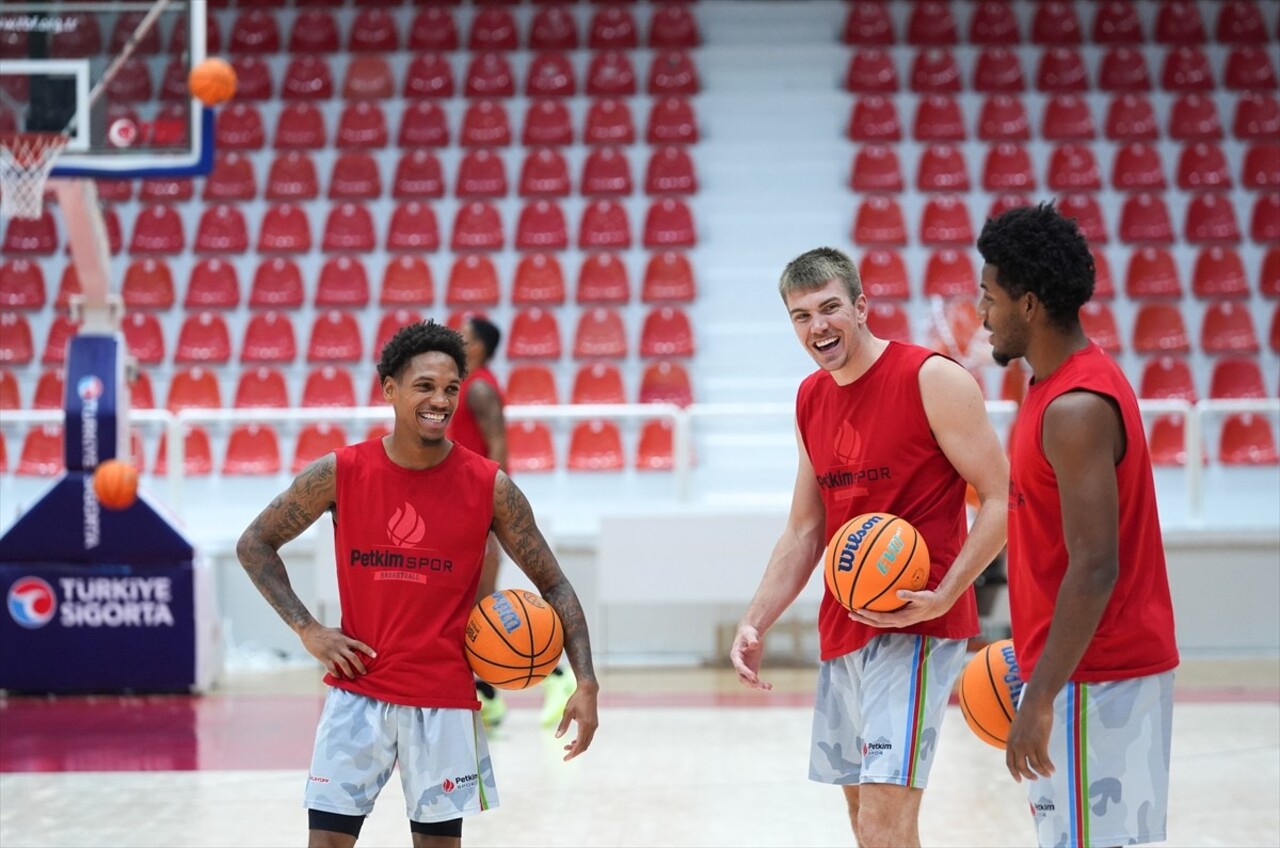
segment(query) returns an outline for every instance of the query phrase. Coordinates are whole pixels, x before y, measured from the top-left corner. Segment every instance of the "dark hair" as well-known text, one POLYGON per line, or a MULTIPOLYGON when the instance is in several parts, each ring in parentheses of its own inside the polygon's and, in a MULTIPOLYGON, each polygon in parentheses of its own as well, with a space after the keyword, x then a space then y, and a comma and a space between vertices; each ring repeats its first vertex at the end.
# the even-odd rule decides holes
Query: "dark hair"
POLYGON ((792 260, 783 271, 779 284, 779 291, 785 302, 789 294, 807 292, 820 289, 833 279, 838 279, 843 282, 851 302, 855 302, 862 293, 861 281, 857 267, 848 255, 834 248, 820 247, 808 251, 792 260))
POLYGON ((496 325, 484 317, 472 316, 467 322, 476 338, 482 343, 485 351, 485 361, 490 360, 497 350, 501 339, 501 331, 496 325))
POLYGON ((428 320, 407 325, 398 330, 382 349, 378 366, 380 381, 390 377, 398 379, 409 362, 418 355, 429 352, 440 352, 448 355, 456 362, 460 379, 467 373, 465 349, 461 334, 446 326, 428 320))
POLYGON ((1030 291, 1043 303, 1051 321, 1063 330, 1078 326, 1078 309, 1092 297, 1095 285, 1095 264, 1086 241, 1075 221, 1065 217, 1049 202, 1034 206, 1015 208, 987 221, 977 241, 977 247, 985 262, 996 268, 996 283, 1015 299, 1030 291))

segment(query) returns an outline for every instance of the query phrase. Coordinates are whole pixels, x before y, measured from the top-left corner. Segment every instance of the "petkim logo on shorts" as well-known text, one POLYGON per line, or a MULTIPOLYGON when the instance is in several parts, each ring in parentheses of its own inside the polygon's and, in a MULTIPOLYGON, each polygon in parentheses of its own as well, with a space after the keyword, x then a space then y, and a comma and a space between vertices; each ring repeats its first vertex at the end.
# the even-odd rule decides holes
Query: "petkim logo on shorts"
POLYGON ((7 605, 11 616, 18 625, 27 629, 38 629, 48 624, 54 617, 57 611, 57 598, 50 584, 38 577, 27 576, 19 579, 10 588, 7 598, 7 605))

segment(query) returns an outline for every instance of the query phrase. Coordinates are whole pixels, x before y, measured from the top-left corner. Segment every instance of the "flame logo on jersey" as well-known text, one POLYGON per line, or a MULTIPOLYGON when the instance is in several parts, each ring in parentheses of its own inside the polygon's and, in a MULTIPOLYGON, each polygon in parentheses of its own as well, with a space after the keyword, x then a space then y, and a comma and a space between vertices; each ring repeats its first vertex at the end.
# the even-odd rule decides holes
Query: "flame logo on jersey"
POLYGON ((860 434, 850 421, 844 420, 841 424, 835 435, 832 447, 833 453, 838 462, 847 465, 855 465, 861 461, 864 448, 860 434))
POLYGON ((454 782, 446 777, 442 784, 442 788, 445 793, 450 793, 454 790, 455 786, 454 782))
POLYGON ((402 508, 396 510, 389 522, 387 528, 389 539, 394 546, 415 545, 424 539, 426 532, 425 523, 412 506, 407 501, 402 508))

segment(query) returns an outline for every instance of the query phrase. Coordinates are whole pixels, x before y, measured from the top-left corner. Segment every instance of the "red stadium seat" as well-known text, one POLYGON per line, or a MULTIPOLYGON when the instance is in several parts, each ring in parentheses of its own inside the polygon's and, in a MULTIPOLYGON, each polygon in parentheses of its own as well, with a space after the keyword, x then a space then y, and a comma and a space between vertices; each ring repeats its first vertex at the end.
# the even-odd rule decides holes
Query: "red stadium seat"
POLYGON ((249 246, 247 227, 244 216, 236 205, 221 203, 207 208, 201 215, 197 228, 193 246, 195 252, 204 254, 217 253, 241 254, 245 252, 249 246))
POLYGON ((403 95, 407 98, 449 98, 455 95, 455 83, 451 66, 446 56, 439 53, 427 53, 414 56, 408 64, 403 87, 403 95))
POLYGON ((1215 86, 1214 76, 1206 54, 1201 48, 1191 45, 1180 45, 1172 48, 1166 53, 1161 78, 1162 87, 1167 91, 1189 92, 1194 91, 1211 91, 1215 86))
POLYGON ((514 75, 510 63, 503 53, 493 51, 473 52, 464 76, 463 94, 469 98, 509 98, 515 95, 514 75))
POLYGON ((642 471, 652 471, 669 470, 674 468, 673 435, 672 423, 664 418, 647 421, 642 425, 638 439, 635 469, 642 471))
POLYGON ((1250 0, 1227 0, 1220 5, 1216 26, 1216 40, 1225 43, 1261 43, 1267 40, 1266 27, 1257 5, 1250 0))
POLYGON ((201 259, 193 266, 183 302, 183 308, 189 310, 228 308, 234 308, 239 305, 240 295, 236 266, 222 259, 214 257, 201 259))
POLYGON ((404 109, 397 137, 397 145, 403 148, 448 146, 450 137, 447 118, 445 113, 438 103, 430 100, 414 100, 408 102, 404 109))
POLYGON ((369 303, 370 289, 367 273, 364 264, 357 259, 350 256, 342 255, 326 259, 320 270, 314 301, 316 307, 364 307, 369 303))
POLYGON ((1031 41, 1036 44, 1045 45, 1068 44, 1080 44, 1083 40, 1082 29, 1072 3, 1065 0, 1045 0, 1036 6, 1031 29, 1031 41))
POLYGON ((580 192, 585 195, 628 195, 632 193, 633 187, 630 166, 626 156, 622 149, 614 146, 593 147, 584 160, 580 192))
POLYGON ((295 444, 294 458, 290 468, 292 473, 299 473, 314 461, 325 455, 345 446, 348 442, 346 434, 341 426, 325 422, 319 422, 306 425, 300 431, 295 444))
POLYGON ((208 310, 186 316, 182 324, 174 355, 174 362, 178 364, 192 363, 211 364, 225 364, 230 360, 231 346, 229 332, 225 321, 220 314, 208 310))
MULTIPOLYGON (((635 141, 636 133, 630 109, 625 99, 603 98, 593 100, 588 108, 584 124, 583 139, 586 144, 630 144, 635 141)), ((662 129, 664 135, 680 132, 678 127, 668 127, 664 124, 662 129)), ((688 118, 692 119, 692 113, 690 109, 688 118)))
POLYGON ((240 360, 246 363, 291 363, 296 359, 297 349, 293 325, 288 313, 283 311, 271 310, 251 315, 245 330, 243 342, 240 348, 240 360))
POLYGON ((303 101, 284 103, 277 119, 273 145, 278 149, 319 149, 327 146, 327 133, 324 114, 314 103, 303 101))
POLYGON ((1185 240, 1192 243, 1219 242, 1239 242, 1240 233, 1233 209, 1233 205, 1227 194, 1204 193, 1192 195, 1187 205, 1184 232, 1185 240))
POLYGON ((1223 133, 1214 97, 1194 92, 1178 95, 1170 109, 1168 133, 1171 138, 1182 142, 1201 141, 1215 141, 1222 138, 1223 133))
POLYGON ((34 356, 34 344, 30 324, 22 314, 10 312, 0 312, 0 360, 0 364, 8 366, 18 366, 30 364, 34 356))
POLYGON ((597 419, 575 423, 571 432, 567 466, 570 470, 583 471, 619 471, 625 466, 620 434, 617 426, 614 422, 597 419))
MULTIPOLYGON (((850 45, 892 46, 895 40, 892 21, 886 4, 878 3, 857 3, 847 5, 847 11, 841 37, 842 43, 850 45)), ((680 5, 672 3, 672 7, 680 5)))
MULTIPOLYGON (((1024 141, 1030 139, 1030 126, 1028 117, 1020 97, 1003 94, 995 94, 985 99, 978 121, 978 137, 985 141, 1024 141)), ((963 136, 963 125, 961 124, 961 136, 963 136)))
POLYGON ((692 357, 695 352, 695 343, 691 325, 686 313, 678 307, 670 306, 658 306, 649 311, 645 318, 642 326, 639 351, 643 358, 663 357, 692 357))
POLYGON ((234 426, 228 438, 226 453, 220 472, 225 475, 262 475, 275 474, 280 471, 280 454, 278 437, 271 426, 263 424, 243 424, 234 426))
POLYGON ((539 198, 526 203, 522 208, 517 221, 515 240, 516 248, 522 250, 563 250, 569 247, 569 239, 567 225, 562 209, 554 200, 539 198))
POLYGON ((583 311, 579 317, 574 339, 573 356, 580 359, 613 358, 624 358, 628 351, 625 326, 619 313, 612 308, 597 306, 583 311))
POLYGON ((508 187, 504 163, 502 159, 487 148, 468 149, 463 155, 459 164, 455 186, 455 194, 459 197, 466 198, 479 197, 486 198, 501 197, 507 193, 508 187))
POLYGON ((1240 139, 1259 140, 1267 141, 1273 140, 1280 131, 1280 99, 1268 94, 1254 91, 1241 94, 1237 100, 1233 122, 1233 135, 1240 139))
POLYGON ((1133 251, 1130 255, 1125 286, 1127 296, 1133 299, 1154 298, 1179 298, 1184 294, 1177 266, 1172 255, 1167 249, 1151 246, 1147 246, 1133 251))
POLYGON ((1245 353, 1255 353, 1259 351, 1259 344, 1247 304, 1236 301, 1217 301, 1209 304, 1203 316, 1200 338, 1201 350, 1208 354, 1245 353))
POLYGON ((1256 358, 1223 358, 1215 360, 1210 383, 1210 399, 1264 399, 1268 396, 1264 386, 1262 373, 1256 358))
POLYGON ((1050 189, 1062 191, 1101 191, 1101 174, 1090 145, 1070 143, 1055 147, 1051 156, 1046 181, 1050 189))
POLYGON ((54 409, 63 409, 64 405, 65 381, 65 374, 62 368, 43 370, 37 381, 32 400, 31 408, 35 410, 54 409))
POLYGON ((342 87, 342 97, 348 100, 373 99, 386 99, 395 96, 396 85, 391 67, 385 58, 379 55, 367 54, 356 54, 349 58, 342 87))
POLYGON ((1056 46, 1043 49, 1037 71, 1037 90, 1054 93, 1083 92, 1088 90, 1090 85, 1086 68, 1082 57, 1078 49, 1068 47, 1056 46))
POLYGON ((679 97, 664 97, 654 100, 650 109, 646 131, 646 141, 650 144, 690 144, 698 142, 699 132, 693 108, 687 99, 679 97))
POLYGON ((850 183, 851 188, 856 192, 899 192, 903 190, 903 181, 899 161, 893 146, 878 144, 863 145, 854 158, 850 183))
POLYGON ((382 192, 381 179, 376 161, 369 152, 347 150, 339 153, 334 162, 329 183, 328 198, 335 200, 372 200, 378 198, 382 192))
POLYGON ((300 269, 293 260, 282 257, 275 257, 263 260, 255 271, 249 298, 249 305, 254 308, 291 309, 302 307, 304 299, 304 287, 300 269))
POLYGON ((510 300, 513 305, 520 306, 543 305, 559 305, 565 302, 565 285, 562 268, 553 253, 528 253, 522 256, 515 270, 510 300))
POLYGON ((392 186, 391 196, 398 200, 432 198, 442 198, 445 193, 445 183, 441 164, 438 158, 431 150, 421 148, 404 151, 398 160, 392 186))
MULTIPOLYGON (((94 56, 103 51, 103 41, 98 17, 87 12, 61 12, 63 26, 54 28, 51 34, 49 48, 49 55, 54 58, 84 58, 94 56)), ((4 58, 21 58, 27 56, 25 38, 22 44, 22 56, 7 56, 4 58)))
POLYGON ((910 87, 912 91, 923 93, 959 93, 963 86, 959 65, 951 51, 939 48, 931 48, 918 51, 912 63, 910 87))
POLYGON ((451 249, 455 251, 482 250, 501 250, 504 244, 501 217, 496 207, 489 203, 478 201, 474 201, 458 207, 455 217, 451 239, 451 249))
POLYGON ((1167 187, 1163 163, 1156 145, 1144 142, 1132 142, 1117 148, 1112 170, 1112 185, 1115 189, 1123 191, 1152 191, 1161 190, 1167 187))
POLYGON ((1030 157, 1025 147, 1008 142, 1001 142, 988 147, 987 155, 983 170, 983 187, 989 192, 1022 191, 1033 191, 1037 187, 1030 157))
POLYGON ((32 427, 26 432, 15 473, 24 476, 41 476, 50 477, 58 475, 64 470, 63 437, 63 426, 58 424, 46 424, 32 427))
POLYGON ((453 262, 446 285, 445 302, 447 306, 493 306, 498 304, 500 297, 500 290, 497 271, 490 259, 482 254, 465 254, 457 257, 453 262))
POLYGON ((912 341, 910 326, 907 315, 901 304, 894 302, 883 302, 870 305, 868 310, 867 325, 870 331, 876 336, 883 339, 906 342, 912 341))
POLYGON ((1057 141, 1091 141, 1096 135, 1095 126, 1088 102, 1085 98, 1075 94, 1053 94, 1046 102, 1042 123, 1042 134, 1046 140, 1057 141))
POLYGON ((1093 195, 1082 193, 1071 193, 1061 197, 1058 202, 1058 207, 1064 216, 1074 219, 1085 238, 1090 242, 1103 243, 1108 242, 1108 235, 1097 198, 1093 195))
POLYGON ((545 423, 538 421, 510 422, 507 427, 508 469, 513 472, 525 473, 551 471, 556 467, 556 455, 550 431, 545 423))
MULTIPOLYGON (((40 264, 24 258, 4 260, 0 265, 0 308, 8 310, 26 310, 42 308, 46 302, 45 280, 40 264)), ((124 293, 128 294, 127 287, 124 293)))
POLYGON ((509 120, 506 109, 498 100, 474 100, 466 109, 460 131, 460 143, 465 146, 508 146, 511 142, 511 133, 509 120))
MULTIPOLYGON (((212 455, 208 433, 204 428, 197 425, 191 425, 185 429, 183 443, 183 476, 202 476, 210 474, 213 468, 212 455)), ((167 470, 168 460, 167 431, 162 431, 157 447, 156 460, 153 466, 153 472, 157 475, 164 475, 167 470)))
POLYGON ((360 330, 355 318, 351 313, 331 310, 317 315, 312 326, 308 345, 307 362, 356 362, 362 358, 363 347, 360 336, 360 330))
POLYGON ((617 366, 611 363, 596 362, 580 366, 575 375, 571 395, 571 404, 624 404, 627 400, 621 374, 617 366))
POLYGON ((1196 191, 1228 190, 1233 186, 1225 155, 1219 145, 1205 142, 1197 142, 1183 147, 1177 167, 1177 186, 1183 190, 1196 191))
POLYGON ((219 382, 213 371, 202 367, 195 367, 176 372, 170 380, 165 409, 175 414, 183 409, 193 408, 200 409, 218 409, 222 406, 219 382))
MULTIPOLYGON (((98 193, 99 200, 114 203, 121 203, 129 201, 133 196, 133 180, 121 179, 99 179, 95 181, 98 193)), ((5 126, 4 121, 4 116, 10 114, 0 110, 0 126, 6 131, 16 130, 16 126, 5 126)))
POLYGON ((268 201, 298 201, 314 199, 319 195, 319 184, 313 159, 307 154, 294 150, 279 155, 273 160, 269 170, 264 196, 268 201))
MULTIPOLYGON (((136 216, 130 248, 130 253, 146 253, 173 254, 181 252, 185 247, 185 239, 182 219, 175 207, 167 204, 156 204, 142 207, 136 216)), ((6 239, 5 252, 14 251, 14 247, 8 244, 6 239)), ((16 222, 11 220, 9 234, 13 233, 16 222)), ((42 237, 41 242, 47 242, 47 237, 42 237)))
POLYGON ((897 141, 901 139, 901 129, 893 99, 877 95, 869 95, 857 98, 851 112, 846 134, 852 141, 867 142, 882 142, 897 141))
POLYGON ((1128 46, 1110 47, 1103 55, 1099 72, 1098 88, 1104 91, 1119 92, 1150 91, 1151 82, 1144 56, 1140 49, 1128 46))
POLYGON ((459 49, 460 41, 452 13, 447 9, 440 6, 427 6, 416 13, 411 23, 408 38, 408 48, 412 51, 451 51, 459 49))
POLYGON ((968 209, 962 197, 951 195, 931 196, 925 203, 921 219, 919 242, 927 246, 961 244, 969 245, 974 238, 969 219, 968 209))
POLYGON ((578 237, 578 248, 583 249, 613 250, 630 249, 632 242, 630 226, 625 206, 614 200, 600 199, 592 202, 583 208, 578 237))
POLYGON ((78 322, 74 324, 68 316, 57 314, 54 318, 49 327, 43 352, 41 358, 41 363, 46 365, 55 364, 59 365, 65 362, 67 345, 78 330, 78 322))
POLYGON ((1144 367, 1138 397, 1149 399, 1161 399, 1184 400, 1193 403, 1198 399, 1191 370, 1185 359, 1165 355, 1150 359, 1144 367))
POLYGON ((1225 465, 1276 465, 1280 459, 1273 430, 1266 417, 1249 413, 1236 413, 1227 416, 1223 421, 1219 439, 1218 460, 1225 465))
MULTIPOLYGON (((9 218, 2 249, 5 254, 37 254, 52 255, 56 252, 58 244, 56 229, 51 211, 46 207, 38 219, 30 220, 18 218, 9 218)), ((177 221, 177 245, 172 244, 173 234, 166 225, 164 233, 152 231, 161 223, 154 216, 166 216, 165 224, 169 223, 170 207, 157 205, 143 208, 135 228, 134 243, 130 252, 176 252, 181 249, 181 222, 177 221), (140 241, 139 232, 140 227, 145 227, 144 235, 140 241)))
POLYGON ((1172 0, 1159 5, 1155 26, 1155 41, 1162 44, 1201 44, 1206 40, 1205 30, 1196 3, 1192 0, 1172 0))
POLYGON ((675 247, 693 247, 696 243, 696 233, 691 211, 685 202, 679 199, 667 197, 653 202, 649 205, 644 222, 643 243, 645 247, 663 249, 675 247))
POLYGON ((140 311, 131 311, 126 314, 121 322, 121 327, 129 354, 136 358, 139 363, 148 365, 161 364, 165 357, 165 343, 160 323, 154 314, 140 311))
POLYGON ((963 141, 966 137, 965 123, 956 98, 948 94, 933 92, 922 96, 918 102, 913 125, 913 136, 920 141, 953 142, 963 141))
POLYGON ((905 265, 900 254, 896 251, 880 248, 874 248, 863 252, 859 269, 863 290, 873 301, 883 299, 904 300, 910 298, 910 292, 905 265))
POLYGON ((1115 317, 1110 308, 1104 302, 1093 300, 1084 304, 1079 311, 1080 323, 1087 337, 1113 356, 1122 352, 1121 337, 1115 317))
POLYGON ((1280 243, 1280 191, 1274 192, 1258 193, 1254 201, 1250 222, 1250 237, 1254 242, 1265 243, 1280 243))
MULTIPOLYGON (((233 150, 216 155, 213 169, 206 178, 202 196, 203 200, 218 201, 239 201, 255 199, 257 192, 252 160, 233 150)), ((184 200, 189 198, 148 196, 140 199, 153 200, 171 199, 176 200, 184 200)), ((146 182, 154 184, 155 180, 146 182)))
POLYGON ((574 139, 572 119, 567 107, 562 101, 548 98, 531 100, 527 109, 521 137, 521 144, 527 147, 535 147, 547 145, 559 146, 572 144, 574 139))
POLYGON ((932 251, 926 267, 923 286, 923 290, 926 296, 948 298, 976 298, 978 294, 977 279, 973 265, 967 253, 949 248, 932 251))
POLYGON ((1134 323, 1133 338, 1133 349, 1139 353, 1190 354, 1190 342, 1180 308, 1175 304, 1159 302, 1147 302, 1139 305, 1134 323))
POLYGON ((0 371, 0 410, 14 410, 21 409, 22 405, 17 380, 12 371, 5 369, 0 371))
POLYGON ((302 207, 289 203, 268 206, 262 220, 257 249, 261 253, 307 253, 312 247, 309 223, 305 211, 302 207))
POLYGON ((926 147, 921 156, 917 170, 917 189, 921 191, 956 192, 968 191, 970 185, 963 153, 959 147, 948 144, 934 144, 926 147))
POLYGON ((339 36, 337 23, 332 13, 322 10, 308 9, 299 11, 292 25, 287 45, 288 53, 333 53, 339 50, 339 36))
POLYGON ((647 44, 651 48, 692 48, 702 43, 696 19, 687 6, 680 3, 667 3, 656 7, 651 18, 647 44))
POLYGON ((1151 425, 1148 443, 1152 463, 1159 466, 1178 466, 1185 465, 1187 460, 1185 426, 1185 416, 1181 414, 1165 414, 1155 418, 1151 425))
POLYGON ((540 6, 533 15, 529 30, 528 47, 533 50, 575 50, 579 45, 577 24, 574 16, 567 6, 557 4, 540 6))
POLYGON ((326 251, 366 252, 374 250, 377 243, 372 216, 366 206, 345 201, 332 207, 327 216, 322 236, 321 247, 326 251))
POLYGON ((1192 290, 1198 298, 1219 298, 1224 299, 1247 298, 1250 292, 1242 260, 1238 252, 1233 249, 1217 245, 1202 248, 1198 253, 1193 274, 1192 290))
MULTIPOLYGON (((280 33, 275 15, 259 9, 248 9, 239 12, 232 25, 228 46, 230 51, 237 54, 252 54, 275 53, 280 50, 280 33)), ((153 28, 152 35, 157 32, 153 28)))
POLYGON ((550 367, 539 363, 527 363, 513 366, 509 374, 504 399, 508 405, 552 405, 560 402, 554 373, 550 367))
POLYGON ((55 308, 59 310, 70 310, 71 298, 82 294, 82 287, 74 263, 68 263, 64 268, 61 276, 57 293, 55 297, 55 308))
POLYGON ((639 403, 670 403, 683 407, 693 403, 693 395, 690 377, 687 370, 678 360, 661 360, 646 364, 641 378, 638 396, 639 403))
POLYGON ((987 93, 1016 93, 1024 90, 1025 84, 1018 55, 1014 50, 1004 46, 991 46, 982 49, 979 54, 973 72, 972 90, 987 93))
POLYGON ((953 45, 957 43, 957 29, 951 13, 950 3, 939 0, 921 0, 912 6, 911 13, 907 23, 906 40, 908 44, 925 46, 946 45, 953 45))
POLYGON ((152 409, 156 408, 151 380, 147 371, 139 369, 134 380, 129 382, 128 386, 130 393, 130 406, 134 409, 152 409))
POLYGON ((666 302, 689 302, 696 298, 696 285, 692 269, 687 258, 682 254, 671 251, 651 253, 646 265, 642 284, 641 299, 643 303, 666 302))
POLYGON ((612 253, 590 253, 584 257, 579 273, 575 296, 576 302, 580 304, 616 304, 629 302, 630 296, 630 286, 625 265, 612 253))
POLYGON ((265 408, 270 409, 284 409, 290 407, 287 385, 283 373, 278 369, 265 366, 244 370, 240 375, 234 396, 233 407, 239 409, 265 408))
POLYGON ((593 54, 587 69, 586 94, 591 97, 630 97, 638 93, 635 72, 631 61, 626 52, 615 50, 605 50, 593 54))
POLYGON ((349 101, 340 113, 334 143, 337 148, 382 148, 388 144, 389 132, 385 116, 380 106, 375 102, 365 100, 349 101))
POLYGON ((1277 79, 1272 57, 1274 50, 1266 47, 1249 45, 1232 47, 1228 54, 1223 75, 1223 86, 1232 91, 1273 90, 1277 89, 1277 79))
POLYGON ((554 148, 543 147, 526 153, 522 166, 519 181, 519 194, 524 197, 536 196, 547 197, 564 197, 570 193, 570 181, 567 162, 562 154, 554 148))
POLYGON ((684 96, 697 94, 700 90, 700 81, 697 69, 688 52, 681 49, 668 48, 656 50, 649 67, 646 89, 646 93, 653 96, 666 96, 677 95, 684 96))
POLYGON ((509 340, 507 344, 507 356, 508 360, 531 359, 559 359, 562 352, 560 334, 554 311, 534 307, 529 309, 518 311, 512 321, 509 340))
POLYGON ((1105 134, 1108 139, 1115 141, 1152 141, 1158 137, 1159 131, 1153 107, 1149 98, 1143 94, 1125 93, 1111 99, 1105 122, 1105 134))
POLYGON ((1255 143, 1246 150, 1241 170, 1241 182, 1247 189, 1280 189, 1280 141, 1270 143, 1255 143))
POLYGON ((323 56, 315 54, 301 54, 293 57, 288 63, 281 88, 280 97, 285 100, 318 100, 328 99, 333 96, 333 86, 332 75, 329 64, 323 56))
POLYGON ((898 246, 905 245, 907 240, 905 224, 900 206, 892 197, 873 195, 862 201, 857 211, 853 233, 853 241, 859 245, 877 245, 898 246))
MULTIPOLYGON (((151 101, 156 93, 152 81, 148 63, 140 57, 126 59, 110 82, 106 85, 106 96, 113 104, 140 103, 151 101)), ((264 65, 251 57, 244 57, 233 61, 238 77, 243 74, 246 83, 244 99, 264 99, 252 84, 256 75, 250 72, 250 68, 264 69, 264 65)), ((269 96, 269 81, 266 96, 269 96)))
POLYGON ((898 90, 898 79, 891 53, 881 48, 857 48, 851 57, 844 80, 845 90, 857 94, 892 94, 898 90))
POLYGON ((421 257, 401 254, 389 257, 383 276, 379 298, 379 306, 428 305, 434 301, 434 282, 430 267, 421 257))
POLYGON ((1097 6, 1092 29, 1092 41, 1099 44, 1127 44, 1134 45, 1141 44, 1144 40, 1143 27, 1132 0, 1102 0, 1097 6))
POLYGON ((531 60, 526 74, 525 95, 531 98, 563 98, 575 96, 576 91, 576 79, 573 65, 565 54, 559 51, 549 51, 536 54, 531 60))
POLYGON ((515 50, 518 46, 518 32, 516 20, 509 10, 495 6, 481 6, 472 21, 468 36, 467 47, 469 51, 504 51, 515 50))

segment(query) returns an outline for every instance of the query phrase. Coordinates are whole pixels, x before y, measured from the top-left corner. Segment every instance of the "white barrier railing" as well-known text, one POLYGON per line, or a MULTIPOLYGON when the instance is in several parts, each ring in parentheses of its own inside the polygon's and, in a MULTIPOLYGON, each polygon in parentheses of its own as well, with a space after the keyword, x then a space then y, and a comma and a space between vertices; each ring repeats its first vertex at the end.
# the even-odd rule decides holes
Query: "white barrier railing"
MULTIPOLYGON (((504 410, 508 421, 559 421, 601 418, 613 420, 670 419, 673 429, 673 471, 678 501, 689 502, 694 496, 691 473, 693 434, 696 420, 720 417, 745 419, 793 416, 794 408, 790 403, 693 404, 684 408, 669 404, 596 404, 509 406, 504 410)), ((345 408, 235 409, 185 409, 176 414, 163 410, 132 410, 129 415, 134 422, 162 424, 167 430, 166 477, 170 508, 181 516, 185 438, 184 430, 187 425, 296 422, 371 421, 391 422, 388 406, 345 408)), ((1233 413, 1256 413, 1280 415, 1280 399, 1236 400, 1202 400, 1195 403, 1173 400, 1140 400, 1143 415, 1180 414, 1185 416, 1184 441, 1188 516, 1196 523, 1202 516, 1204 450, 1202 437, 1205 419, 1233 413)), ((61 424, 65 414, 59 410, 7 410, 0 414, 0 426, 61 424)), ((987 401, 988 414, 1002 418, 1016 414, 1017 405, 1009 401, 987 401)))

